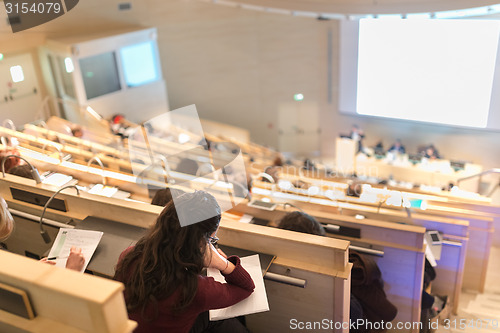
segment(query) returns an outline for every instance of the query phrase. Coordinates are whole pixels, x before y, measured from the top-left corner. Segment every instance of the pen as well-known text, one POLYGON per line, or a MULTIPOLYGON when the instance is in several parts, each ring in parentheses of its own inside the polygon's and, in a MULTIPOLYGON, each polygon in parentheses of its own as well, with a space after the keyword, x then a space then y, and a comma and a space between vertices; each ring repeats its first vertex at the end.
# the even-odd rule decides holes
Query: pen
POLYGON ((59 257, 55 256, 57 257, 48 257, 47 260, 51 260, 62 259, 67 259, 68 257, 69 256, 59 257))

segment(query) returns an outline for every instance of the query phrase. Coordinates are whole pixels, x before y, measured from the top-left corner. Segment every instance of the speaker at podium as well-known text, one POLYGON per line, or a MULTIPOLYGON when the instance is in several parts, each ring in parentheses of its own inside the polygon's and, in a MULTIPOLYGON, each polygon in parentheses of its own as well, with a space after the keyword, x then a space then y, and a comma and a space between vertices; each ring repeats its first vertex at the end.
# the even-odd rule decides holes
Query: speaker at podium
POLYGON ((355 157, 358 145, 358 141, 348 138, 344 137, 340 137, 336 139, 336 168, 338 175, 343 176, 352 175, 355 171, 355 157))

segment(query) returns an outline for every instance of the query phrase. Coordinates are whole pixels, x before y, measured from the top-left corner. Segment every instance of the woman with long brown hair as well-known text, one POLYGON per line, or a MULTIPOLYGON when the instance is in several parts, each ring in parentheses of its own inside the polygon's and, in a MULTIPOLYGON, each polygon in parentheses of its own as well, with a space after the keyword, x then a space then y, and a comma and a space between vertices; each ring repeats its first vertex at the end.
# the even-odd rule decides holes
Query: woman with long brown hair
POLYGON ((186 193, 167 204, 148 233, 138 241, 136 245, 125 250, 120 257, 116 270, 115 279, 125 284, 124 294, 130 318, 138 322, 138 327, 135 332, 202 332, 209 329, 213 332, 247 332, 237 320, 217 322, 208 322, 207 310, 228 307, 246 298, 253 292, 254 284, 250 276, 240 264, 239 258, 235 256, 227 257, 216 249, 212 243, 217 240, 216 234, 221 217, 220 207, 213 196, 202 190, 192 193, 186 193), (202 276, 202 271, 206 266, 220 270, 227 283, 216 282, 213 278, 202 276), (186 225, 185 219, 190 219, 192 223, 186 225))

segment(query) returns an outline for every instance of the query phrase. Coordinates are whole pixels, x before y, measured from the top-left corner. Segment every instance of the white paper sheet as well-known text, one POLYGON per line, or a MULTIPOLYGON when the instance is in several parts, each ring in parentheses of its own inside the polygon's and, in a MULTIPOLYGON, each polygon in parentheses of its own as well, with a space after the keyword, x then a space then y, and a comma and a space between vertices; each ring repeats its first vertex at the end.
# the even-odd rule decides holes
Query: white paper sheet
POLYGON ((82 249, 82 253, 85 259, 85 263, 81 273, 85 270, 101 239, 103 232, 77 229, 61 228, 55 240, 48 256, 51 257, 56 257, 60 258, 55 260, 57 267, 65 267, 70 250, 73 245, 82 249))
POLYGON ((47 184, 59 187, 61 187, 65 185, 73 179, 73 177, 71 176, 59 173, 53 173, 42 181, 43 184, 47 184))
POLYGON ((253 217, 252 215, 244 214, 240 219, 239 221, 243 223, 250 223, 252 221, 253 217))
MULTIPOLYGON (((220 320, 260 312, 269 311, 269 307, 263 279, 262 272, 258 253, 254 255, 240 258, 241 264, 253 279, 255 286, 254 292, 249 297, 234 305, 226 308, 209 311, 209 316, 211 321, 220 320)), ((214 278, 216 281, 224 283, 226 281, 218 269, 209 268, 207 271, 207 275, 214 278)))
POLYGON ((101 184, 95 184, 87 193, 99 195, 107 197, 111 197, 117 193, 118 189, 119 188, 109 186, 105 186, 101 184))

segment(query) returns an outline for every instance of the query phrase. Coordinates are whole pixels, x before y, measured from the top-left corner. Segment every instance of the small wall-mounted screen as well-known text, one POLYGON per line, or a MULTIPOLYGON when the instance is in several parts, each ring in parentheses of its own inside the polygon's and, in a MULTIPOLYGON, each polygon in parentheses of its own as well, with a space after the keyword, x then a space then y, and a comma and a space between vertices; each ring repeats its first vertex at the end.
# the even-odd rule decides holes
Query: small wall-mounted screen
POLYGON ((89 57, 80 59, 79 62, 87 99, 89 100, 110 93, 121 90, 121 87, 119 78, 117 65, 114 52, 109 52, 89 57))

